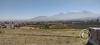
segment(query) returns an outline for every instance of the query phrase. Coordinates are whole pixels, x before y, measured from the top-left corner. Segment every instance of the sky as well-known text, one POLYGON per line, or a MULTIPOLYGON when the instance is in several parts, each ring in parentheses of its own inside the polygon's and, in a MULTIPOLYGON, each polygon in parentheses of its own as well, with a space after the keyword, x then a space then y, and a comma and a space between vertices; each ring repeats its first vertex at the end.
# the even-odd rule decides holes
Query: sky
POLYGON ((0 20, 4 20, 15 19, 26 19, 33 18, 39 16, 51 16, 56 14, 69 12, 74 11, 82 11, 87 10, 85 11, 90 11, 98 13, 100 12, 100 0, 0 0, 0 20))

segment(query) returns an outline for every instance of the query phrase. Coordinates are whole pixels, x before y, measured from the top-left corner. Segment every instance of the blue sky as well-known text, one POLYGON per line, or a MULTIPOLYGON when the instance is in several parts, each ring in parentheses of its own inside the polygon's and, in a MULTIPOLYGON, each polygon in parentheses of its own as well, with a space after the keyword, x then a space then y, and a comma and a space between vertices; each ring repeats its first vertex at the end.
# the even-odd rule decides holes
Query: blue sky
POLYGON ((51 16, 56 14, 69 12, 72 11, 84 11, 85 10, 94 12, 99 13, 100 11, 100 0, 0 0, 0 19, 6 19, 4 20, 9 19, 26 19, 35 17, 40 16, 51 16))

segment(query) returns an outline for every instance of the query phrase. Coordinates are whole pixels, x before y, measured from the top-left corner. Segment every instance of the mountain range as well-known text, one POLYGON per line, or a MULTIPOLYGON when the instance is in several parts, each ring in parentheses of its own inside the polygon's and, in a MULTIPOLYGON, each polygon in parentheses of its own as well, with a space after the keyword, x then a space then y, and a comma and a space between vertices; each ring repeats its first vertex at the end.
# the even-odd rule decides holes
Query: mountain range
POLYGON ((91 12, 89 11, 81 11, 79 12, 72 12, 62 13, 51 16, 40 16, 30 19, 33 21, 61 21, 66 20, 64 21, 71 20, 89 20, 96 19, 100 17, 100 14, 91 12))

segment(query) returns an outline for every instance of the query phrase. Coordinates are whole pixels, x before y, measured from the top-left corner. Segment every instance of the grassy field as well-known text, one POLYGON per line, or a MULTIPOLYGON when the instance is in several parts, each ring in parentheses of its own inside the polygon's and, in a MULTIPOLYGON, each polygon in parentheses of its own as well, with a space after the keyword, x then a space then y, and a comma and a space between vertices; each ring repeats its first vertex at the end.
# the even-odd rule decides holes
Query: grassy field
POLYGON ((35 29, 37 30, 33 29, 0 29, 1 33, 0 34, 0 45, 85 45, 87 41, 85 41, 81 40, 80 35, 80 30, 83 30, 81 29, 35 29))

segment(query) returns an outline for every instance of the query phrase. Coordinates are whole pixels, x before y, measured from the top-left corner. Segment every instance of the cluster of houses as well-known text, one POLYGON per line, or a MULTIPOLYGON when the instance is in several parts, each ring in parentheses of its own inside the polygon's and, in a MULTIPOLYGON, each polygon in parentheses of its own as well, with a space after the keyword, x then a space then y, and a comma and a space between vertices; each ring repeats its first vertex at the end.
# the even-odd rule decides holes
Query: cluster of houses
POLYGON ((13 28, 18 27, 19 24, 18 23, 14 23, 8 22, 10 23, 0 22, 0 29, 7 28, 11 29, 9 28, 15 29, 13 28))
POLYGON ((32 23, 22 22, 0 22, 0 29, 4 29, 5 28, 10 29, 21 28, 25 27, 23 28, 36 28, 41 27, 43 26, 35 25, 30 24, 32 23), (32 25, 32 26, 31 27, 31 25, 32 25))

